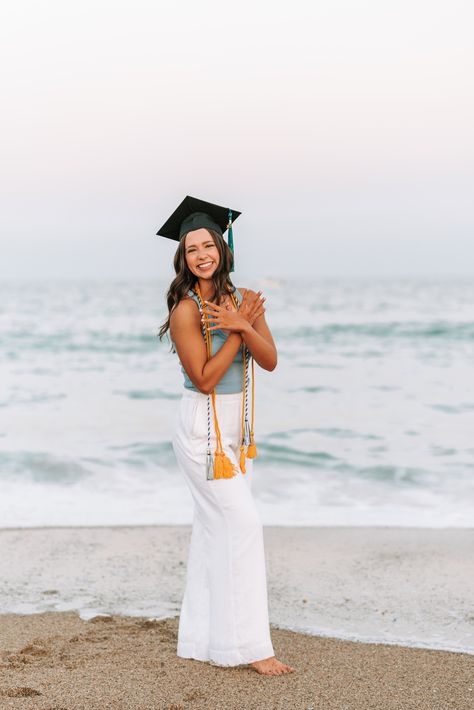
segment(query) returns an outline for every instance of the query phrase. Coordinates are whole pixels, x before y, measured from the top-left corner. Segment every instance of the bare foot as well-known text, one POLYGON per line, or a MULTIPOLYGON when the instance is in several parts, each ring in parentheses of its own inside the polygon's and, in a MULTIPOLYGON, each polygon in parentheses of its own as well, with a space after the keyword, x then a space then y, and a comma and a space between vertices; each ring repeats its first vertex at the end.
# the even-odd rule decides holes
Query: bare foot
POLYGON ((290 672, 294 672, 296 669, 292 667, 277 660, 275 656, 260 660, 248 664, 253 667, 257 672, 261 674, 274 675, 278 675, 290 672))

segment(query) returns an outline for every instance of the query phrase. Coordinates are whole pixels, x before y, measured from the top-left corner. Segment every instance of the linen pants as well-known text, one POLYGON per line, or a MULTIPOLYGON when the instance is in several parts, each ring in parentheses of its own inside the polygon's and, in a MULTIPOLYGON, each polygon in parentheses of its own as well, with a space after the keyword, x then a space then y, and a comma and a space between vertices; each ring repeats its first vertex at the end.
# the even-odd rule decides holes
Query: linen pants
MULTIPOLYGON (((216 409, 224 452, 237 467, 238 472, 233 478, 206 480, 207 423, 207 395, 193 390, 184 389, 175 420, 172 443, 180 471, 184 476, 194 501, 193 523, 186 572, 186 580, 179 621, 177 656, 207 661, 214 665, 233 666, 267 658, 275 655, 270 635, 265 561, 262 523, 251 491, 252 459, 246 459, 246 473, 242 474, 238 462, 240 453, 242 393, 216 394, 216 409)), ((211 399, 211 453, 215 451, 215 436, 212 403, 211 399)))

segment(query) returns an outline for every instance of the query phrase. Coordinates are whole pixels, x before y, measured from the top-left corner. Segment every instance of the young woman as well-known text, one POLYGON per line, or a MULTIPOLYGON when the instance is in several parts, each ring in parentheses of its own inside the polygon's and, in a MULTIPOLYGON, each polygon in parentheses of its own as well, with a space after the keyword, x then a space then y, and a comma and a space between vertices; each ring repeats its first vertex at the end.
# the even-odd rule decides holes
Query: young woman
POLYGON ((184 389, 176 417, 172 442, 179 468, 184 476, 194 500, 194 516, 186 574, 186 583, 179 621, 177 655, 225 666, 248 664, 260 674, 277 675, 294 671, 292 667, 276 659, 270 636, 262 523, 251 492, 252 456, 256 454, 253 429, 244 431, 243 420, 247 425, 250 356, 265 370, 273 370, 277 363, 276 347, 265 320, 262 293, 233 287, 229 274, 233 266, 233 253, 222 237, 227 225, 227 209, 186 197, 193 203, 178 207, 178 222, 171 235, 163 228, 158 233, 179 240, 174 260, 176 277, 171 284, 167 296, 169 315, 160 330, 160 339, 170 329, 171 340, 178 354, 184 378, 184 389), (205 206, 206 212, 190 211, 197 207, 205 206))

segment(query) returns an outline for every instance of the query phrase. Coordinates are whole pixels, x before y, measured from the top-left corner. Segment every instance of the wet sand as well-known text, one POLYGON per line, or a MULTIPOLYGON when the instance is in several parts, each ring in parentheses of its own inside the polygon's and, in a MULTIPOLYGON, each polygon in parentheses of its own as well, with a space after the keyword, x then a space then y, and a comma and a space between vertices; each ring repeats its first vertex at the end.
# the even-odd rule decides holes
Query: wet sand
POLYGON ((0 648, 0 705, 2 709, 33 708, 37 710, 103 710, 110 708, 125 710, 297 710, 402 710, 471 710, 474 706, 474 657, 466 654, 337 640, 271 628, 276 655, 297 668, 296 673, 275 677, 263 677, 249 667, 219 668, 203 662, 179 658, 175 655, 178 619, 151 620, 129 617, 96 617, 84 622, 75 612, 47 612, 28 616, 8 615, 1 617, 0 648))

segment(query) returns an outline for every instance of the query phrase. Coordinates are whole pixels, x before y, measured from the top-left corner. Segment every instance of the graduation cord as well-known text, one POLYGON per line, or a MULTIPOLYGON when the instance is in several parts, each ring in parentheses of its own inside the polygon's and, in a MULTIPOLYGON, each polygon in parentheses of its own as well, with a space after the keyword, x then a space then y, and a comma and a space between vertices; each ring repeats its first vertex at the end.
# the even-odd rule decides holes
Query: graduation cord
POLYGON ((247 397, 248 375, 247 352, 246 347, 243 354, 243 361, 244 365, 243 374, 243 378, 244 382, 243 387, 242 417, 241 425, 242 433, 240 447, 239 465, 242 473, 246 473, 245 460, 245 441, 247 417, 246 407, 247 397))
POLYGON ((242 410, 242 433, 240 449, 240 459, 239 464, 242 472, 246 473, 245 464, 245 458, 254 458, 258 455, 254 439, 254 360, 252 356, 252 409, 251 426, 248 421, 248 396, 249 368, 250 352, 245 346, 244 359, 244 380, 242 410), (247 451, 245 452, 245 446, 247 446, 247 451))
MULTIPOLYGON (((212 480, 214 477, 214 464, 210 448, 210 403, 210 394, 207 397, 207 439, 206 462, 206 476, 208 480, 212 480)), ((204 316, 202 308, 201 300, 200 299, 199 309, 201 316, 201 323, 203 336, 206 341, 206 334, 204 322, 204 316)))
POLYGON ((210 397, 208 394, 207 401, 207 421, 208 425, 207 430, 207 441, 206 464, 206 478, 209 480, 214 477, 214 469, 212 455, 210 449, 210 397))
POLYGON ((245 418, 244 439, 243 444, 246 445, 250 444, 250 434, 248 420, 248 389, 249 375, 248 371, 249 363, 249 352, 247 347, 245 351, 245 356, 247 360, 247 364, 246 366, 247 370, 246 374, 245 391, 245 418))
MULTIPOLYGON (((223 451, 222 442, 216 411, 215 387, 207 398, 207 415, 208 419, 206 465, 206 480, 211 480, 219 478, 230 478, 236 475, 237 469, 223 451), (210 401, 212 401, 216 439, 216 448, 213 459, 210 447, 210 401)), ((257 451, 254 439, 254 360, 252 356, 252 411, 251 426, 249 426, 247 413, 248 409, 248 392, 250 351, 243 345, 243 378, 242 401, 242 423, 239 465, 242 473, 246 474, 245 463, 245 458, 253 458, 257 456, 257 451), (243 449, 247 444, 247 452, 243 449)), ((200 310, 202 317, 202 329, 206 344, 207 359, 212 358, 212 349, 211 334, 208 329, 208 316, 204 312, 204 305, 199 285, 197 282, 195 287, 200 303, 200 310)), ((240 309, 233 294, 229 293, 236 310, 240 309)))

